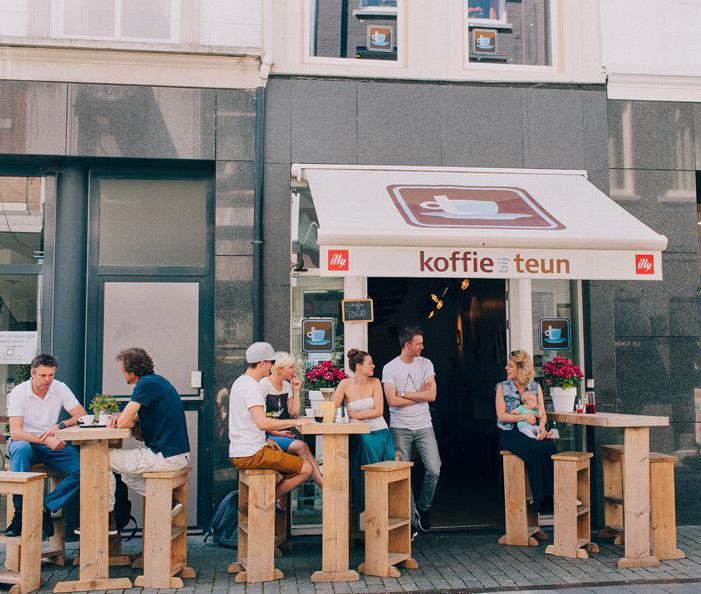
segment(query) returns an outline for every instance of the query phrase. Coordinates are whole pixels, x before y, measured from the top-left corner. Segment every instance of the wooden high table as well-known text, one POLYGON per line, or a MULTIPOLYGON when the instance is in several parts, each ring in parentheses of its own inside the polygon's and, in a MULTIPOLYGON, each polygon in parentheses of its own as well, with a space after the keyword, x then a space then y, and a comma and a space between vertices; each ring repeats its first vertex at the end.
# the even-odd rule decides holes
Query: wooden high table
POLYGON ((625 556, 617 561, 618 569, 641 567, 654 567, 660 564, 659 560, 651 555, 650 548, 649 449, 649 427, 669 426, 669 417, 613 413, 582 414, 571 412, 548 412, 547 416, 550 421, 591 426, 595 427, 624 428, 624 507, 625 556))
POLYGON ((323 435, 323 473, 324 486, 322 493, 322 570, 314 572, 311 577, 312 582, 358 581, 359 577, 357 571, 349 569, 349 434, 370 433, 370 426, 362 421, 350 423, 312 423, 303 425, 299 428, 302 434, 311 435, 323 435))
POLYGON ((132 587, 131 579, 127 578, 109 578, 108 505, 108 478, 109 474, 108 455, 108 444, 110 440, 126 439, 132 436, 132 429, 121 429, 70 427, 56 432, 57 437, 63 440, 80 444, 80 549, 79 580, 58 582, 54 589, 55 593, 95 590, 120 590, 132 587))

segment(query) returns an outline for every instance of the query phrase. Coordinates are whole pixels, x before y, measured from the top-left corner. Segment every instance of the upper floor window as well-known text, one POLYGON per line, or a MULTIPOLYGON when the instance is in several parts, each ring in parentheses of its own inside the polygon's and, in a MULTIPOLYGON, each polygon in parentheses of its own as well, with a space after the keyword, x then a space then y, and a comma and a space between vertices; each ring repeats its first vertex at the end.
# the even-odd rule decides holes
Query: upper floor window
POLYGON ((398 11, 403 0, 311 0, 310 5, 310 55, 315 57, 384 60, 397 61, 399 41, 398 31, 398 11))
POLYGON ((470 62, 479 62, 513 64, 536 66, 547 66, 551 64, 551 33, 550 0, 464 0, 465 28, 467 52, 470 62))

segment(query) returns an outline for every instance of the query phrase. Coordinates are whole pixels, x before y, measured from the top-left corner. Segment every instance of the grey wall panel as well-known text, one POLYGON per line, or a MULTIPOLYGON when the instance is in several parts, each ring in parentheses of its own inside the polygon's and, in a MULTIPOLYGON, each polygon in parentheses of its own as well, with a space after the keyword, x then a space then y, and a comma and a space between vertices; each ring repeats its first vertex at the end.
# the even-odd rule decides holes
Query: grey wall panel
POLYGON ((523 134, 523 88, 454 85, 446 88, 441 114, 442 156, 442 165, 449 166, 523 167, 524 161, 523 134))
POLYGON ((154 87, 78 84, 70 84, 68 91, 68 130, 67 151, 69 155, 105 157, 215 159, 215 90, 189 89, 154 87))
POLYGON ((217 161, 216 166, 215 244, 215 255, 252 255, 253 221, 253 199, 255 179, 255 164, 251 161, 217 161))
POLYGON ((583 115, 583 105, 582 92, 577 90, 531 89, 525 91, 525 154, 524 165, 528 168, 585 169, 583 115))
POLYGON ((584 126, 584 152, 586 169, 604 169, 608 167, 608 123, 607 100, 605 88, 595 91, 582 91, 584 126))
POLYGON ((252 291, 253 287, 252 276, 252 258, 248 256, 215 256, 215 343, 217 348, 245 348, 252 342, 253 336, 252 291))
POLYGON ((364 82, 358 82, 358 162, 362 164, 411 165, 440 165, 442 161, 441 150, 441 106, 445 92, 445 87, 436 85, 364 82))
POLYGON ((255 123, 256 113, 255 96, 253 91, 233 90, 220 90, 216 90, 216 156, 218 160, 253 160, 255 147, 255 123))
POLYGON ((293 162, 356 164, 358 157, 357 104, 357 90, 356 83, 352 81, 320 80, 305 81, 291 80, 291 157, 293 162))
POLYGON ((266 147, 265 158, 265 163, 291 163, 291 80, 274 78, 269 79, 266 91, 265 134, 265 143, 266 147))
POLYGON ((701 170, 701 103, 695 103, 692 108, 693 118, 693 126, 695 137, 695 170, 701 170))
POLYGON ((694 149, 694 133, 692 104, 671 102, 614 100, 608 103, 609 140, 610 145, 609 164, 610 168, 694 170, 695 166, 694 149))
POLYGON ((0 81, 0 139, 0 154, 66 155, 66 113, 68 84, 62 83, 12 81, 0 81))
POLYGON ((667 237, 669 242, 666 252, 697 252, 699 228, 696 219, 696 184, 694 171, 636 170, 611 170, 612 187, 612 197, 625 209, 651 228, 667 237))
POLYGON ((263 221, 265 232, 265 243, 263 248, 264 268, 264 284, 269 285, 275 285, 289 282, 290 274, 290 222, 291 212, 290 173, 289 164, 266 164, 264 175, 264 183, 265 191, 263 221))

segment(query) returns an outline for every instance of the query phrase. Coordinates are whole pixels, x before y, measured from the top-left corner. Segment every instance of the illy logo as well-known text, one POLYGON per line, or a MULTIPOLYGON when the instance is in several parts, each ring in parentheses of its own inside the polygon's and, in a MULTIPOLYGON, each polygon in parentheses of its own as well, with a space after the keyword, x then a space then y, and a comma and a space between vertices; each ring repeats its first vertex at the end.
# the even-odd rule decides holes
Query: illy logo
POLYGON ((328 271, 349 271, 349 255, 348 250, 328 250, 328 271))
POLYGON ((649 274, 654 274, 654 259, 653 255, 647 254, 636 254, 635 259, 635 270, 636 274, 642 275, 649 274))

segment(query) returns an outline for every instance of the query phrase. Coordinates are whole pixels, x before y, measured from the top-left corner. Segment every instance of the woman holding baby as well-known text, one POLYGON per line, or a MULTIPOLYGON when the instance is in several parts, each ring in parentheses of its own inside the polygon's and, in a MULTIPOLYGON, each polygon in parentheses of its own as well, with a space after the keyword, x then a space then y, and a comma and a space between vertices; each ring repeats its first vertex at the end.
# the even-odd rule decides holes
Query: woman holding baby
POLYGON ((547 421, 542 390, 534 380, 534 369, 532 357, 524 350, 515 350, 510 353, 506 367, 507 380, 496 385, 496 410, 501 448, 512 452, 524 461, 532 490, 534 510, 544 513, 552 513, 553 497, 553 464, 551 457, 556 451, 554 443, 550 440, 546 425, 547 421))

